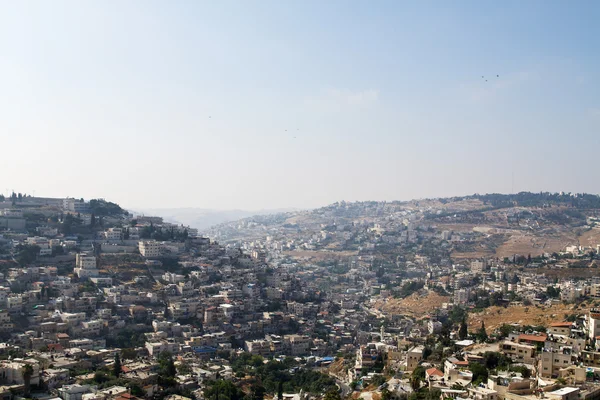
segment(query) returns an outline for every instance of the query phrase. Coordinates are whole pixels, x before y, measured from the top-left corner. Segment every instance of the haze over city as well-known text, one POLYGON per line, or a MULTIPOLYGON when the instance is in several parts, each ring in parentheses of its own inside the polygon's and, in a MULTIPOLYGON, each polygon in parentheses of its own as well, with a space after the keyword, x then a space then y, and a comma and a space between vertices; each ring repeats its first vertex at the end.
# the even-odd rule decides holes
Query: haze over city
POLYGON ((4 194, 13 190, 53 197, 108 198, 126 207, 193 207, 229 209, 311 208, 342 200, 394 200, 491 192, 534 191, 599 192, 596 154, 600 144, 600 54, 598 45, 600 6, 596 1, 562 2, 531 1, 438 3, 313 1, 171 2, 143 1, 114 2, 5 2, 0 13, 0 129, 2 133, 0 167, 4 194))
POLYGON ((240 0, 58 0, 1 2, 0 17, 0 400, 600 400, 600 178, 597 159, 600 146, 600 1, 470 1, 240 0))

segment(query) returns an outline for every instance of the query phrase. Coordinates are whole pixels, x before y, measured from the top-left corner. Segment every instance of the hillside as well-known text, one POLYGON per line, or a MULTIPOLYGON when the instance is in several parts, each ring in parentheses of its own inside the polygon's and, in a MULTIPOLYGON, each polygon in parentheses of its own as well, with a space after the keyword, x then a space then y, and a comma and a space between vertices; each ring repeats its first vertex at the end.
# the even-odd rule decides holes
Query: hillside
POLYGON ((318 209, 257 216, 215 226, 205 232, 210 236, 224 243, 259 241, 279 241, 286 256, 293 258, 323 259, 322 253, 350 256, 376 255, 391 262, 399 256, 398 248, 402 248, 401 257, 413 262, 410 253, 426 255, 431 261, 454 260, 466 260, 476 258, 512 258, 516 255, 536 257, 561 252, 569 245, 594 246, 600 243, 600 196, 588 194, 536 193, 523 192, 513 195, 491 194, 439 199, 385 202, 340 202, 318 209))

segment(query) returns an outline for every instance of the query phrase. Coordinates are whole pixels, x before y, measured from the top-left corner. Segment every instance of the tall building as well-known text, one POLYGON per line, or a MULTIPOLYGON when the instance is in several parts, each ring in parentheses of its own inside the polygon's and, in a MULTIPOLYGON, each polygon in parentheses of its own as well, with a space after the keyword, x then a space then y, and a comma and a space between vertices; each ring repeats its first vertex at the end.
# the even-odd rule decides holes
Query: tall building
POLYGON ((66 198, 68 199, 63 199, 63 203, 62 205, 64 210, 67 211, 78 213, 89 213, 90 211, 89 204, 84 201, 71 198, 66 198))
POLYGON ((76 256, 76 267, 80 268, 89 269, 95 269, 97 265, 95 256, 90 256, 85 253, 78 253, 76 256))
POLYGON ((95 256, 91 256, 84 253, 78 253, 76 256, 76 267, 73 271, 79 276, 77 277, 82 278, 99 277, 99 271, 97 268, 97 261, 95 256))
POLYGON ((160 256, 161 244, 156 241, 139 241, 139 251, 142 256, 148 258, 154 258, 160 256))
POLYGON ((600 309, 591 309, 588 318, 588 335, 589 339, 593 339, 600 336, 600 309))
POLYGON ((476 260, 471 262, 471 268, 472 272, 480 273, 486 271, 487 269, 487 262, 484 258, 484 260, 476 260))

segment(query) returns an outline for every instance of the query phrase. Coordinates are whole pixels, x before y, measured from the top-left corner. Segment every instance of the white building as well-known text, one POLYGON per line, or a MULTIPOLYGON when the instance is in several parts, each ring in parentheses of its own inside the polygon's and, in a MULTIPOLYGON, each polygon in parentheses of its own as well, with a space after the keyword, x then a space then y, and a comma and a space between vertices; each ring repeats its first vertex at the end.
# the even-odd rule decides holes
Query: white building
POLYGON ((76 267, 86 269, 95 269, 97 265, 96 257, 94 256, 90 256, 84 253, 80 253, 76 255, 76 267))
POLYGON ((588 318, 588 335, 589 339, 593 340, 600 335, 600 309, 591 309, 588 318))
POLYGON ((39 385, 39 362, 34 359, 15 359, 11 361, 2 361, 0 364, 0 376, 2 376, 5 381, 20 385, 24 384, 23 373, 23 367, 30 364, 33 369, 33 374, 30 380, 30 385, 39 385))
POLYGON ((487 263, 486 260, 476 260, 471 262, 471 268, 472 272, 479 273, 486 271, 487 267, 487 263))
POLYGON ((430 320, 428 322, 428 330, 430 334, 432 334, 440 332, 442 328, 442 323, 438 321, 430 320))
POLYGON ((173 342, 169 342, 164 340, 157 342, 146 342, 146 348, 148 352, 151 357, 156 356, 163 352, 170 352, 171 354, 175 354, 179 353, 180 349, 180 344, 173 342))
POLYGON ((123 232, 122 228, 109 228, 108 230, 104 232, 104 235, 105 239, 110 240, 121 240, 123 237, 123 232))
POLYGON ((161 248, 161 244, 156 241, 139 241, 139 251, 142 256, 148 258, 154 258, 160 256, 161 248))
POLYGON ((76 267, 74 271, 80 279, 94 277, 99 277, 99 271, 97 268, 97 262, 96 257, 88 255, 84 253, 76 254, 76 267))
POLYGON ((82 400, 84 394, 89 393, 90 389, 89 385, 84 385, 74 384, 72 385, 64 385, 57 389, 60 396, 63 400, 82 400))
POLYGON ((89 212, 89 204, 84 201, 79 200, 71 198, 66 198, 68 199, 63 199, 63 210, 68 211, 76 213, 85 213, 89 212))

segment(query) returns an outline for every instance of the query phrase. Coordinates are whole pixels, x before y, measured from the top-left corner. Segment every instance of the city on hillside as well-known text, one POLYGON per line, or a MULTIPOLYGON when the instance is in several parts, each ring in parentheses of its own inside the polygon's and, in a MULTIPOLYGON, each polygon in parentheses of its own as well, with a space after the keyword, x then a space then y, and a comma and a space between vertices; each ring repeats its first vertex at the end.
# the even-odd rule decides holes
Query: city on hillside
POLYGON ((595 400, 600 392, 600 197, 584 193, 522 193, 511 195, 500 194, 390 202, 339 202, 318 209, 257 216, 221 224, 201 232, 193 227, 166 222, 160 215, 136 215, 105 199, 49 198, 20 193, 0 197, 0 399, 88 399, 308 400, 313 399, 413 400, 462 399, 485 400, 595 400))

